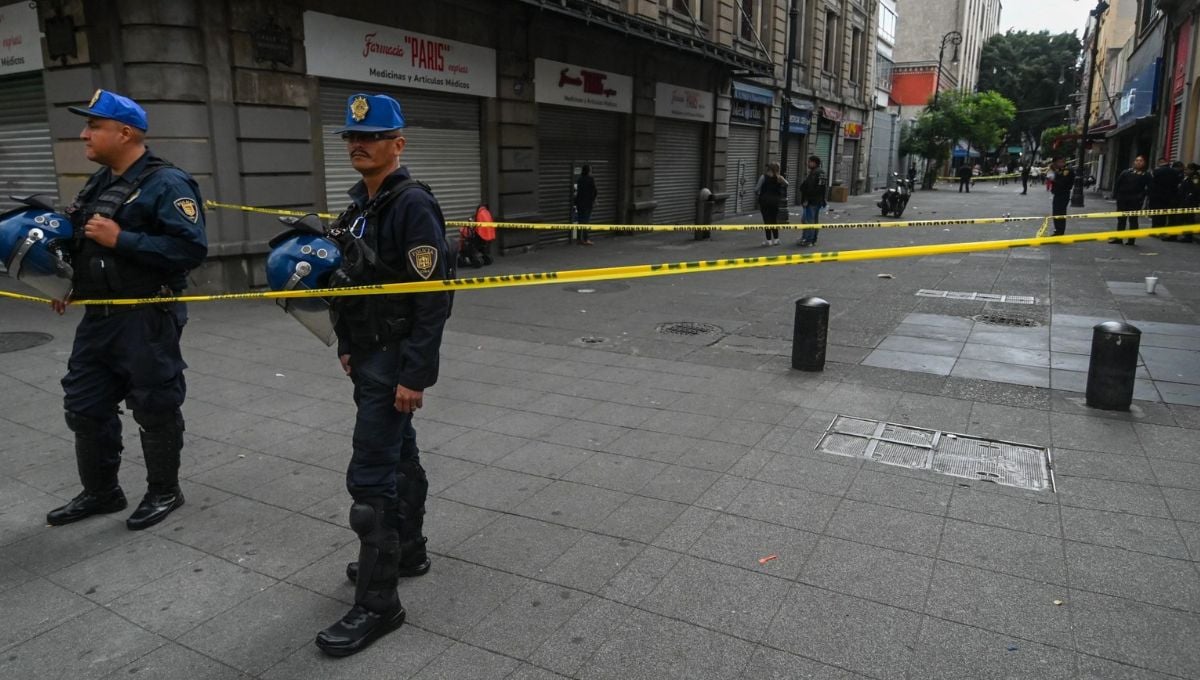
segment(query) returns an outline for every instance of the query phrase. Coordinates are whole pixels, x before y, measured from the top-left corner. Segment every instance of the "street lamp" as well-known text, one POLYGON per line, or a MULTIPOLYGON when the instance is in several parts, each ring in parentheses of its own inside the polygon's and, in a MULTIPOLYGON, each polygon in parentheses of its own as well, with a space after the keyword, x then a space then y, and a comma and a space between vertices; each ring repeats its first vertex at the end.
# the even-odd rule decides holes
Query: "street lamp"
POLYGON ((1084 207, 1084 198, 1085 158, 1090 119, 1090 109, 1098 55, 1099 41, 1099 30, 1103 14, 1109 7, 1109 3, 1104 0, 1098 0, 1094 9, 1089 12, 1089 16, 1096 18, 1092 34, 1092 44, 1090 58, 1088 83, 1085 94, 1085 103, 1081 114, 1083 125, 1078 145, 1077 168, 1076 181, 1073 187, 1071 199, 1071 207, 1084 207))
POLYGON ((935 84, 935 90, 933 103, 935 108, 937 106, 940 89, 940 79, 945 48, 948 44, 954 46, 954 51, 952 57, 951 63, 955 64, 959 62, 958 47, 963 42, 963 37, 960 31, 955 30, 944 35, 942 39, 939 51, 938 63, 935 84))

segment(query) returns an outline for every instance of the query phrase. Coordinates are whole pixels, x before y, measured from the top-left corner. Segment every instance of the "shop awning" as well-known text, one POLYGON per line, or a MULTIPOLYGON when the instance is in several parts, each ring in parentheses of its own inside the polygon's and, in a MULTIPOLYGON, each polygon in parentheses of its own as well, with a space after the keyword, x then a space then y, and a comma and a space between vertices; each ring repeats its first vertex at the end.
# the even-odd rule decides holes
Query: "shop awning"
POLYGON ((732 95, 734 99, 771 106, 774 102, 774 91, 765 87, 734 81, 732 85, 732 95))

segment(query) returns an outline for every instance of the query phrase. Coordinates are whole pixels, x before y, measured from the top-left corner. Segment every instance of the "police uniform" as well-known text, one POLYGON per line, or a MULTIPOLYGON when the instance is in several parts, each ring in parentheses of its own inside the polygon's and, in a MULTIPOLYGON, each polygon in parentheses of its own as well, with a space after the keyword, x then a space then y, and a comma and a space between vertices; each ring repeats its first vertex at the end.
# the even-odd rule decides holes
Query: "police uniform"
MULTIPOLYGON (((1151 181, 1151 177, 1148 172, 1134 168, 1126 168, 1118 177, 1114 185, 1113 193, 1118 211, 1123 212, 1142 210, 1151 181)), ((1134 230, 1139 229, 1139 221, 1137 216, 1128 216, 1122 215, 1117 218, 1117 231, 1125 231, 1127 224, 1129 229, 1134 230)), ((1122 242, 1119 238, 1109 239, 1109 243, 1118 244, 1122 242)), ((1135 239, 1128 239, 1124 242, 1129 245, 1134 245, 1135 239)))
MULTIPOLYGON (((126 522, 129 529, 143 529, 160 521, 184 502, 178 480, 184 425, 181 409, 186 391, 179 340, 187 312, 181 303, 135 305, 87 305, 77 331, 63 384, 66 423, 75 435, 76 460, 84 490, 69 503, 48 513, 49 524, 66 524, 94 514, 116 512, 127 506, 117 478, 123 448, 118 406, 123 399, 139 426, 149 485, 143 501, 126 522)), ((106 166, 91 176, 67 212, 76 233, 68 249, 74 273, 72 297, 76 299, 137 298, 179 294, 187 285, 186 272, 202 263, 208 251, 201 197, 193 178, 145 149, 143 155, 119 177, 106 166), (121 227, 115 246, 109 249, 83 236, 85 223, 94 215, 109 217, 121 227)), ((87 107, 70 107, 70 111, 86 117, 115 120, 144 132, 148 127, 144 110, 130 99, 99 89, 87 107)))
MULTIPOLYGON (((423 574, 430 568, 421 527, 428 484, 420 462, 411 413, 401 413, 395 407, 397 386, 420 392, 437 381, 441 339, 451 300, 449 292, 408 295, 376 295, 336 297, 331 305, 339 355, 348 355, 357 413, 346 483, 353 500, 349 523, 360 539, 359 561, 348 565, 348 576, 356 582, 355 605, 344 618, 319 634, 316 643, 323 651, 336 656, 352 654, 403 622, 404 612, 397 595, 398 577, 423 574)), ((445 237, 445 223, 438 203, 428 188, 413 179, 406 168, 400 166, 387 176, 372 197, 362 180, 349 191, 353 204, 333 222, 326 234, 341 248, 341 265, 331 278, 334 286, 444 279, 451 264, 445 237)), ((398 102, 386 96, 353 95, 348 102, 346 127, 338 133, 369 135, 397 131, 405 125, 398 102)))
MULTIPOLYGON (((1065 166, 1056 171, 1051 185, 1052 199, 1052 216, 1066 215, 1072 190, 1075 182, 1075 173, 1069 168, 1065 166)), ((1053 221, 1054 226, 1053 235, 1065 235, 1066 220, 1057 216, 1053 221)))

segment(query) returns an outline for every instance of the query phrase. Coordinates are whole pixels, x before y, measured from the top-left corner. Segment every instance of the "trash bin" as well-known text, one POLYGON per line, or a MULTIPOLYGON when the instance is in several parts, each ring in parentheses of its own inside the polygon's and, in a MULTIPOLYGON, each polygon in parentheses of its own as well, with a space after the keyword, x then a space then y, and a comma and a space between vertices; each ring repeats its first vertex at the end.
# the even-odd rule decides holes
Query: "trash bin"
MULTIPOLYGON (((696 224, 701 225, 711 225, 716 204, 715 196, 708 188, 702 188, 699 193, 698 199, 696 224)), ((703 240, 711 238, 711 230, 707 229, 699 230, 694 231, 694 240, 703 240)))

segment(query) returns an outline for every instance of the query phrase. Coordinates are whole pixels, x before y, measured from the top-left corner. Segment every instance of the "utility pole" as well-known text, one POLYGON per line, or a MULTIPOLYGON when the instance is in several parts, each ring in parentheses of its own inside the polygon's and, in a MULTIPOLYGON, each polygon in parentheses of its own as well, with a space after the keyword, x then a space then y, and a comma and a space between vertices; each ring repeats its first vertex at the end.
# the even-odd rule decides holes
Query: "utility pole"
POLYGON ((1085 104, 1081 113, 1083 122, 1081 135, 1078 143, 1077 172, 1071 198, 1071 207, 1084 207, 1084 182, 1086 175, 1085 165, 1086 161, 1086 147, 1089 130, 1090 116, 1090 108, 1092 100, 1092 92, 1095 76, 1099 45, 1099 30, 1104 12, 1109 8, 1109 4, 1104 0, 1098 0, 1095 8, 1089 13, 1095 20, 1092 35, 1088 82, 1085 94, 1085 104))
POLYGON ((799 0, 791 0, 789 12, 789 22, 787 59, 785 69, 785 84, 783 98, 780 147, 781 151, 780 165, 781 173, 786 177, 789 154, 788 149, 790 136, 791 92, 796 45, 799 12, 798 5, 799 0))

